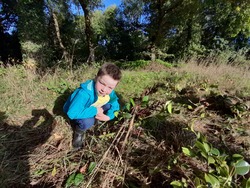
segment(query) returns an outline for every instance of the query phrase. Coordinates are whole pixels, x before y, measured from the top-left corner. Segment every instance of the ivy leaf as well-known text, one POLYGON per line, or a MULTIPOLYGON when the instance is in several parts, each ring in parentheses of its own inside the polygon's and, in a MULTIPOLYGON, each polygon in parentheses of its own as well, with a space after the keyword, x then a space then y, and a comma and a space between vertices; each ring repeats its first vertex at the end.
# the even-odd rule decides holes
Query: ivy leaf
POLYGON ((250 167, 249 163, 243 160, 239 160, 234 166, 235 166, 236 174, 244 176, 242 175, 244 175, 248 173, 250 168, 250 167))

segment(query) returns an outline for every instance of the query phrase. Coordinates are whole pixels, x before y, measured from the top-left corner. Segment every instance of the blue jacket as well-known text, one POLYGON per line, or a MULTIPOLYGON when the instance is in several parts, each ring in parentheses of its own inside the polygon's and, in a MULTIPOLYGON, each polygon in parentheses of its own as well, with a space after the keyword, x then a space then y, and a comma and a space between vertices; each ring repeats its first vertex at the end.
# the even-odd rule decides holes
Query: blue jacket
MULTIPOLYGON (((94 80, 88 80, 84 83, 81 83, 79 88, 76 89, 69 97, 64 105, 63 109, 70 119, 79 119, 90 118, 96 116, 97 112, 97 108, 93 106, 90 106, 97 100, 97 96, 95 90, 95 84, 94 80)), ((110 95, 110 99, 108 103, 109 104, 111 104, 111 108, 107 111, 106 115, 110 117, 110 120, 115 118, 114 112, 119 110, 120 108, 118 101, 118 97, 114 91, 112 91, 110 95)))

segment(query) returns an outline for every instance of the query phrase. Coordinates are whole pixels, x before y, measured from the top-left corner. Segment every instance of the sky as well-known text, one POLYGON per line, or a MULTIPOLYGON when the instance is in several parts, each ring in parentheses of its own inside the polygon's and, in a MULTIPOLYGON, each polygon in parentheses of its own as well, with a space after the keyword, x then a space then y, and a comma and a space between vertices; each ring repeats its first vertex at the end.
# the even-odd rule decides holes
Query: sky
POLYGON ((117 7, 118 6, 121 4, 121 0, 103 0, 103 4, 105 5, 105 9, 109 6, 114 5, 114 3, 117 7))
MULTIPOLYGON (((104 11, 107 7, 108 7, 112 5, 116 5, 118 7, 121 3, 122 0, 102 0, 102 4, 103 3, 105 7, 100 9, 104 11)), ((83 14, 83 10, 81 8, 77 7, 72 4, 71 3, 71 8, 73 12, 74 13, 79 14, 83 14)))

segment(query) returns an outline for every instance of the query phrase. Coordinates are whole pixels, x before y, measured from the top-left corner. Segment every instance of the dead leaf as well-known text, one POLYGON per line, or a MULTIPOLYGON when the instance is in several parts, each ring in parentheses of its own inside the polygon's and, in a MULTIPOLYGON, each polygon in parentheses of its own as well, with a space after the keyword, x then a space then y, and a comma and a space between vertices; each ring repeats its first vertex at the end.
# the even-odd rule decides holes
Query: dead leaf
POLYGON ((79 171, 81 172, 79 173, 85 174, 87 170, 87 166, 89 165, 86 164, 82 167, 81 167, 79 171))

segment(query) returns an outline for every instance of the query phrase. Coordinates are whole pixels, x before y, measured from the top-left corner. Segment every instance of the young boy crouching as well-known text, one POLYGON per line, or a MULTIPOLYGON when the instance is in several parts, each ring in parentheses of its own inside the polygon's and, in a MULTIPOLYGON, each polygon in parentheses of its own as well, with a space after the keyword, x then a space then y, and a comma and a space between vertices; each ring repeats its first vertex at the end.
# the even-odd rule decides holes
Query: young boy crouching
POLYGON ((120 69, 115 65, 111 63, 105 63, 99 70, 94 80, 88 80, 85 82, 80 84, 80 87, 75 90, 69 97, 64 105, 63 109, 69 118, 74 131, 72 144, 74 148, 78 149, 82 148, 83 144, 83 133, 94 125, 96 120, 105 121, 111 120, 115 117, 114 113, 120 109, 120 106, 118 102, 118 98, 114 90, 120 80, 122 75, 120 69))

